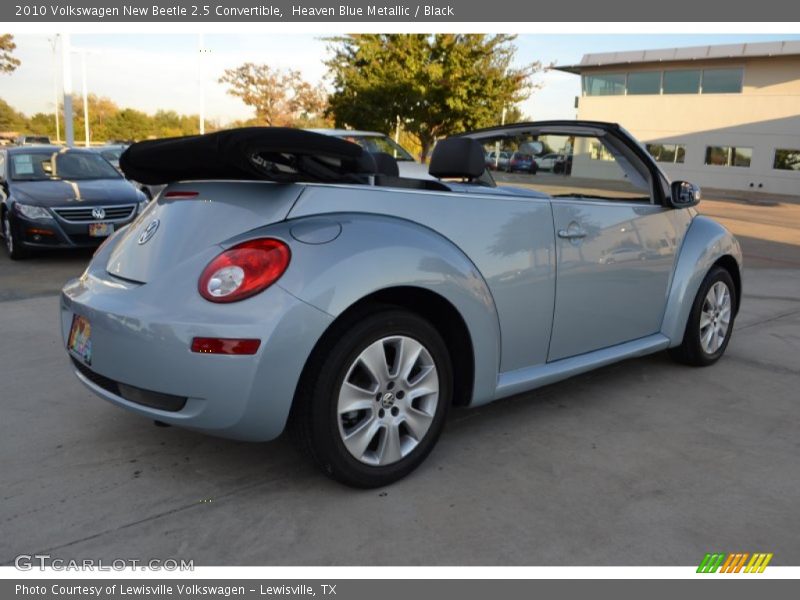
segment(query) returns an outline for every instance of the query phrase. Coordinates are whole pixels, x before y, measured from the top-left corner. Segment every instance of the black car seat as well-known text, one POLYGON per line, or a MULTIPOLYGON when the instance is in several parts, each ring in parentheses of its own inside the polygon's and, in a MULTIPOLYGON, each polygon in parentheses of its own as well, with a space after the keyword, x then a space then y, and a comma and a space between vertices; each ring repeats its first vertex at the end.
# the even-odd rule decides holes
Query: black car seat
POLYGON ((370 154, 374 160, 377 174, 395 177, 399 177, 399 167, 396 159, 388 153, 380 152, 374 152, 370 154))
POLYGON ((454 137, 439 140, 434 148, 429 167, 429 174, 440 179, 462 179, 472 182, 478 182, 485 170, 485 160, 483 146, 476 140, 464 137, 454 137))

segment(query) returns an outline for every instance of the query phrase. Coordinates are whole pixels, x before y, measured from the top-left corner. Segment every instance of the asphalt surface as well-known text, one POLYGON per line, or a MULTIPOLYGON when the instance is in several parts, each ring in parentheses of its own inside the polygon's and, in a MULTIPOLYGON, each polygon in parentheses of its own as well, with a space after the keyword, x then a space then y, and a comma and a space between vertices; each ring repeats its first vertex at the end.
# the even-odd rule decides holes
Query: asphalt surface
POLYGON ((17 554, 47 553, 60 558, 183 558, 207 565, 358 564, 387 565, 697 565, 707 551, 774 552, 773 564, 800 564, 800 478, 797 473, 800 442, 800 246, 800 205, 760 206, 736 201, 702 203, 702 212, 719 213, 741 238, 746 256, 743 305, 728 352, 717 365, 703 369, 674 365, 664 353, 618 364, 530 393, 474 410, 454 410, 438 446, 421 468, 404 480, 382 490, 356 491, 322 478, 283 438, 268 444, 238 443, 153 424, 94 397, 72 376, 59 334, 57 289, 83 269, 88 253, 37 256, 19 264, 0 256, 0 564, 11 564, 17 554))

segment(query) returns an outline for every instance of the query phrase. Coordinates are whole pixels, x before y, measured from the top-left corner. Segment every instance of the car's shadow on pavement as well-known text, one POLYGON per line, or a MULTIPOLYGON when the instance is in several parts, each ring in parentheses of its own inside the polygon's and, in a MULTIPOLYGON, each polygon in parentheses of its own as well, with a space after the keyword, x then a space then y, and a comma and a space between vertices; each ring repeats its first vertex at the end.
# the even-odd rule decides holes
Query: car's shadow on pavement
POLYGON ((94 253, 94 249, 81 249, 50 251, 36 251, 23 260, 12 261, 1 247, 0 250, 0 298, 0 302, 57 294, 69 279, 80 276, 94 253))

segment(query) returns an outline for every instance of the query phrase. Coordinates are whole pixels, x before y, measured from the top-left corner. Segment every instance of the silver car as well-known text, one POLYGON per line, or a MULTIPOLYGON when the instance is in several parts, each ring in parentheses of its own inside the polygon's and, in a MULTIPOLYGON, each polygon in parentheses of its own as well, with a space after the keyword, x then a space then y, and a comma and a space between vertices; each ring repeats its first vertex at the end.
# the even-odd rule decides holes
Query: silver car
POLYGON ((61 328, 76 375, 94 394, 150 419, 219 436, 256 441, 272 440, 289 425, 301 446, 328 476, 357 487, 383 486, 405 476, 426 458, 440 435, 450 406, 479 406, 621 360, 666 350, 680 362, 700 366, 716 363, 728 345, 741 298, 741 251, 735 238, 721 225, 695 211, 700 191, 689 182, 669 182, 648 153, 620 126, 597 122, 557 121, 502 126, 439 141, 428 168, 433 179, 405 179, 385 159, 343 140, 299 130, 255 128, 135 144, 120 159, 127 176, 150 184, 172 182, 129 227, 114 234, 97 252, 83 275, 65 286, 61 298, 61 328), (524 151, 535 155, 566 148, 573 162, 569 176, 486 173, 485 154, 499 147, 504 152, 524 151))

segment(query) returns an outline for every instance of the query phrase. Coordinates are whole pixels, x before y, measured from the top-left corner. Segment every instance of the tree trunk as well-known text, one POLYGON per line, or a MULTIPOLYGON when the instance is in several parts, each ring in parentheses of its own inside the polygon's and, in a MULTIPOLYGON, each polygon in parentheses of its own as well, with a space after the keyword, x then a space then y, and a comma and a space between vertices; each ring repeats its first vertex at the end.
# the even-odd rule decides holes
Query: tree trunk
POLYGON ((419 138, 421 144, 420 161, 423 165, 427 163, 427 159, 429 152, 432 147, 434 142, 434 138, 423 137, 419 138))

